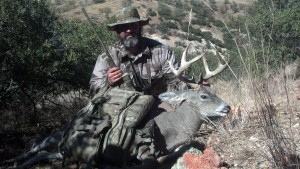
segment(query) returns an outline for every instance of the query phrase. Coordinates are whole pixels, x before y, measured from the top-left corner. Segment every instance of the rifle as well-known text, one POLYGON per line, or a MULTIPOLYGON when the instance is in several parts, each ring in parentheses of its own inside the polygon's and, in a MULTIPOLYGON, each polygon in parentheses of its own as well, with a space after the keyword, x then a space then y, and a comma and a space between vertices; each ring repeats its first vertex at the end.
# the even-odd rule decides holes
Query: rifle
POLYGON ((110 67, 116 67, 116 65, 113 60, 108 50, 104 44, 102 40, 96 30, 95 26, 94 26, 84 8, 85 7, 82 7, 82 11, 86 17, 94 32, 98 40, 105 51, 107 56, 108 56, 109 59, 107 60, 110 67))
MULTIPOLYGON (((85 9, 83 8, 85 7, 82 7, 82 11, 87 19, 98 40, 105 51, 108 58, 107 60, 109 67, 116 67, 116 65, 113 60, 113 59, 108 50, 104 44, 101 38, 96 30, 96 29, 89 17, 85 9)), ((120 84, 124 84, 124 87, 127 89, 134 90, 134 88, 129 77, 127 73, 124 73, 122 77, 122 80, 120 84)))

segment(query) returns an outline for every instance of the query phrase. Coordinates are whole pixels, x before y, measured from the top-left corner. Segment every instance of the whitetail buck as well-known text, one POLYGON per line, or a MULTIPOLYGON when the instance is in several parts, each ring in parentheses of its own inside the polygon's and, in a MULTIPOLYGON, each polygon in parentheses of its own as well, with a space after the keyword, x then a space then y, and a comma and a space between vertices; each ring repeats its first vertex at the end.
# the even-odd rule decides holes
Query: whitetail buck
MULTIPOLYGON (((228 114, 230 110, 230 106, 209 91, 207 87, 203 86, 201 81, 194 85, 195 89, 191 89, 180 91, 162 93, 159 97, 161 102, 165 102, 171 105, 176 105, 173 109, 168 112, 166 110, 159 108, 154 111, 150 111, 137 128, 137 131, 129 149, 123 157, 118 156, 108 162, 103 156, 101 148, 102 139, 107 127, 109 127, 109 120, 101 119, 91 116, 87 118, 83 112, 87 112, 87 110, 92 110, 96 107, 95 103, 91 102, 77 114, 77 117, 73 119, 74 125, 83 121, 89 121, 88 125, 83 129, 78 129, 68 133, 70 137, 63 139, 63 134, 71 130, 65 129, 52 135, 47 138, 40 144, 36 146, 28 152, 8 162, 16 162, 17 166, 14 168, 23 168, 41 160, 50 159, 63 159, 64 156, 72 156, 86 163, 88 168, 95 164, 98 167, 102 165, 114 167, 143 168, 154 168, 164 163, 177 152, 174 150, 183 147, 187 143, 200 128, 203 123, 209 118, 217 118, 222 117, 228 114), (50 146, 56 147, 56 152, 39 155, 38 152, 50 146), (58 145, 62 140, 67 143, 68 147, 69 153, 62 152, 58 145), (80 133, 85 129, 85 134, 80 133), (135 165, 130 167, 130 163, 135 165)), ((205 68, 206 73, 201 79, 208 79, 222 72, 227 66, 227 64, 221 64, 219 57, 225 58, 217 52, 219 63, 218 67, 215 71, 210 71, 204 57, 204 53, 188 62, 186 60, 188 46, 183 53, 181 63, 181 67, 176 70, 173 66, 171 68, 175 75, 180 79, 187 81, 181 75, 183 71, 198 59, 202 58, 205 68)), ((155 103, 155 107, 159 107, 159 103, 155 103)))

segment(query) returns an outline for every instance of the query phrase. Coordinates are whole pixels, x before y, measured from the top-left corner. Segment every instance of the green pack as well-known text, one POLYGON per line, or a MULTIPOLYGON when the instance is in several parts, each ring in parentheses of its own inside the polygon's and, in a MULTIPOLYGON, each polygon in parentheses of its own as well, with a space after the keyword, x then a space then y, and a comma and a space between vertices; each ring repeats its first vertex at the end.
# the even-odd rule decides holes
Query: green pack
POLYGON ((87 162, 94 158, 94 156, 97 152, 101 139, 105 133, 111 126, 111 122, 104 118, 94 114, 96 106, 91 102, 89 102, 88 105, 75 114, 72 120, 66 127, 63 133, 62 139, 59 144, 58 147, 64 158, 64 161, 68 158, 74 157, 81 161, 87 162))
POLYGON ((114 159, 116 155, 121 157, 127 152, 131 140, 134 134, 134 128, 143 118, 149 110, 154 102, 154 98, 149 95, 144 95, 140 92, 124 90, 119 88, 113 88, 108 86, 101 89, 88 104, 88 105, 79 111, 68 125, 64 132, 62 140, 59 145, 59 148, 65 158, 71 157, 75 157, 91 164, 95 158, 109 160, 114 159), (122 153, 109 149, 112 147, 117 147, 122 153))
POLYGON ((99 113, 103 116, 106 115, 110 115, 112 119, 116 117, 116 116, 130 105, 132 105, 142 94, 142 93, 134 91, 131 91, 125 90, 118 88, 110 88, 105 94, 104 96, 105 100, 98 108, 99 113))
MULTIPOLYGON (((153 96, 149 95, 143 95, 142 93, 134 91, 129 91, 117 88, 112 88, 105 96, 108 100, 104 102, 102 107, 99 107, 100 114, 105 115, 110 115, 112 119, 112 127, 110 128, 105 136, 102 149, 98 151, 98 156, 107 161, 114 162, 116 156, 126 158, 126 154, 130 146, 131 140, 135 134, 134 127, 136 127, 148 112, 152 106, 154 102, 153 96)), ((127 160, 125 159, 118 158, 118 162, 127 160)))

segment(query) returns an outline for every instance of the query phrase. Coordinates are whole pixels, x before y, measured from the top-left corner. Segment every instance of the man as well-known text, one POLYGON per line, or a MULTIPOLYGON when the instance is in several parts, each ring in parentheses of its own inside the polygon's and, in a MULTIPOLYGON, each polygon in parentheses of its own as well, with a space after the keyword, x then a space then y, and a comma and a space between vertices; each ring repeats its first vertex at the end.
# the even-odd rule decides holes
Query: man
MULTIPOLYGON (((108 48, 110 54, 116 66, 111 68, 108 59, 109 59, 106 52, 100 55, 97 60, 94 68, 90 82, 90 93, 91 97, 97 98, 95 95, 103 89, 109 86, 115 89, 119 87, 125 74, 128 75, 134 89, 136 91, 143 94, 137 99, 124 99, 125 101, 130 100, 137 100, 126 108, 121 110, 117 116, 112 121, 112 126, 105 138, 103 149, 104 159, 113 160, 116 156, 124 157, 124 151, 128 150, 130 144, 128 144, 135 134, 135 128, 154 103, 153 95, 155 99, 160 93, 164 92, 173 87, 174 74, 171 71, 169 63, 177 67, 174 54, 169 48, 157 41, 142 36, 142 28, 149 23, 149 18, 141 18, 136 8, 132 7, 126 7, 116 13, 116 23, 108 24, 108 29, 111 31, 115 31, 121 40, 108 48), (117 152, 117 149, 123 150, 123 152, 117 152)), ((111 101, 115 103, 106 107, 110 108, 116 105, 121 105, 123 101, 116 102, 117 99, 112 98, 111 101)), ((127 91, 125 90, 117 90, 116 94, 119 94, 116 98, 123 97, 120 95, 130 95, 128 94, 120 94, 127 91)))
POLYGON ((169 60, 176 67, 175 57, 173 52, 159 42, 142 36, 142 30, 143 26, 148 24, 149 18, 141 19, 136 8, 130 7, 126 7, 116 13, 117 22, 108 25, 108 29, 117 33, 121 41, 109 47, 109 52, 113 59, 117 67, 110 67, 108 66, 106 53, 101 54, 98 58, 90 81, 90 93, 92 97, 98 92, 98 90, 106 85, 115 85, 122 77, 123 73, 128 73, 135 89, 138 91, 145 92, 146 94, 157 95, 165 91, 173 78, 173 74, 170 69, 168 62, 169 60))

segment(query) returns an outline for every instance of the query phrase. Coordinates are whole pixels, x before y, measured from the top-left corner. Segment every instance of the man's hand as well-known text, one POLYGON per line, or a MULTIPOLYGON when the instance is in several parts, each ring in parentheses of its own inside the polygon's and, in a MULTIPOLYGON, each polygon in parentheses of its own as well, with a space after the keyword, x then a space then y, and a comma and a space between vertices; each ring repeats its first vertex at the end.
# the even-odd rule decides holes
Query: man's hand
POLYGON ((109 68, 108 72, 107 70, 108 79, 108 83, 111 85, 115 84, 115 83, 121 79, 123 74, 122 69, 121 71, 119 67, 112 67, 114 68, 109 68))

